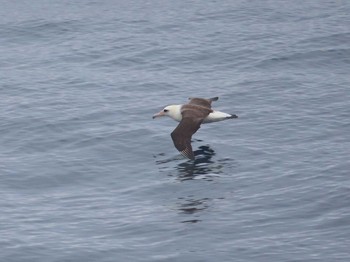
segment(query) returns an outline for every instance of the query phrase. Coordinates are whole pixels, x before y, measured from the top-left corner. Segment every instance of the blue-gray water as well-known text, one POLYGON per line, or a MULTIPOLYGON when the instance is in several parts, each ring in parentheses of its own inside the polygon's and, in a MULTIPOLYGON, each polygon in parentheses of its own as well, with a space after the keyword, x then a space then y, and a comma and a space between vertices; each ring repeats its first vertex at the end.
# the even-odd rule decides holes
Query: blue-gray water
POLYGON ((17 1, 1 1, 0 20, 0 261, 239 261, 326 261, 350 261, 350 1, 194 1, 17 1), (182 158, 173 146, 170 135, 177 123, 169 119, 152 120, 151 116, 166 105, 186 102, 189 96, 207 97, 220 96, 214 104, 215 109, 239 115, 238 119, 205 125, 194 135, 193 145, 198 160, 193 164, 182 158))

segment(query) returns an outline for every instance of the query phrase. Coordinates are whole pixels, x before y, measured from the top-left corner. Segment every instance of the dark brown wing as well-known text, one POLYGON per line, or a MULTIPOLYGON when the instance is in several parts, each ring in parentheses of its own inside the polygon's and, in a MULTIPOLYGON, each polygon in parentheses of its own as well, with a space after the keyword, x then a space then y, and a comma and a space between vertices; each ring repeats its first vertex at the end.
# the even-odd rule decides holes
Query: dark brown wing
POLYGON ((194 160, 194 154, 192 150, 191 142, 191 138, 194 133, 200 128, 200 124, 201 124, 203 120, 201 119, 196 119, 189 117, 183 117, 181 121, 171 134, 172 139, 177 150, 183 155, 188 158, 192 160, 194 160))
POLYGON ((204 107, 209 108, 210 110, 212 101, 217 101, 218 99, 218 97, 214 97, 214 98, 207 99, 201 98, 190 98, 189 97, 190 101, 188 104, 201 106, 204 107))
POLYGON ((191 141, 192 135, 199 129, 201 124, 206 116, 211 112, 211 109, 205 108, 198 106, 187 104, 182 107, 182 119, 179 124, 171 134, 172 139, 177 150, 181 152, 181 154, 190 159, 194 160, 194 154, 192 150, 191 141))

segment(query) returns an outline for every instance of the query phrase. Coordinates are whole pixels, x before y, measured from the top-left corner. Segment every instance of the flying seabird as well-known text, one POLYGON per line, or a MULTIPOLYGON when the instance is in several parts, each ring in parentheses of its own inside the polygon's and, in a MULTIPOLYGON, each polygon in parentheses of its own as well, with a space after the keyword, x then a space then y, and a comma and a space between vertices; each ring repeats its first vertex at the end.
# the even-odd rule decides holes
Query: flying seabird
POLYGON ((217 101, 218 97, 208 99, 200 98, 189 98, 189 103, 181 105, 171 105, 167 106, 162 110, 158 113, 153 116, 153 119, 157 117, 166 116, 170 117, 176 121, 180 122, 171 134, 172 139, 175 146, 178 151, 184 156, 192 160, 195 159, 191 144, 191 138, 194 133, 199 129, 202 123, 208 123, 220 121, 228 119, 237 118, 238 116, 234 114, 228 114, 223 112, 217 111, 211 109, 211 105, 212 101, 217 101))

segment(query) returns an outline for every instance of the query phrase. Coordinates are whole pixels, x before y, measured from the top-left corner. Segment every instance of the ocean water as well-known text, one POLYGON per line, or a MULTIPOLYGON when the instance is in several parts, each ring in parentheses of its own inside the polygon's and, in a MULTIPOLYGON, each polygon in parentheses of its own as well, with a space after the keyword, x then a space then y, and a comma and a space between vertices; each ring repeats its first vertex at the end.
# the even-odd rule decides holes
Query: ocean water
POLYGON ((0 20, 0 261, 46 261, 260 261, 350 261, 350 1, 260 1, 256 0, 220 1, 56 1, 16 1, 1 1, 0 20), (205 125, 194 135, 192 143, 197 159, 194 163, 181 157, 173 145, 170 134, 177 124, 170 119, 152 119, 152 115, 167 105, 184 103, 191 97, 221 97, 213 105, 215 109, 239 115, 238 119, 205 125))

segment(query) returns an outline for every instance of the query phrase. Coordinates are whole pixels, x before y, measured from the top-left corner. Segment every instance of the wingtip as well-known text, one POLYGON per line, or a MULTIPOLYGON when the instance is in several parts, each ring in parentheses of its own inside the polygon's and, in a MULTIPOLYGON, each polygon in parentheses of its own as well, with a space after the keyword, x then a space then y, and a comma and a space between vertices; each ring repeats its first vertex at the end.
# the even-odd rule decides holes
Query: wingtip
MULTIPOLYGON (((210 102, 216 101, 220 98, 218 97, 213 97, 206 100, 212 101, 210 102)), ((189 100, 193 99, 195 97, 188 97, 189 100)))
POLYGON ((191 160, 195 160, 195 158, 193 152, 190 152, 187 148, 184 150, 179 152, 183 155, 183 156, 191 160))

